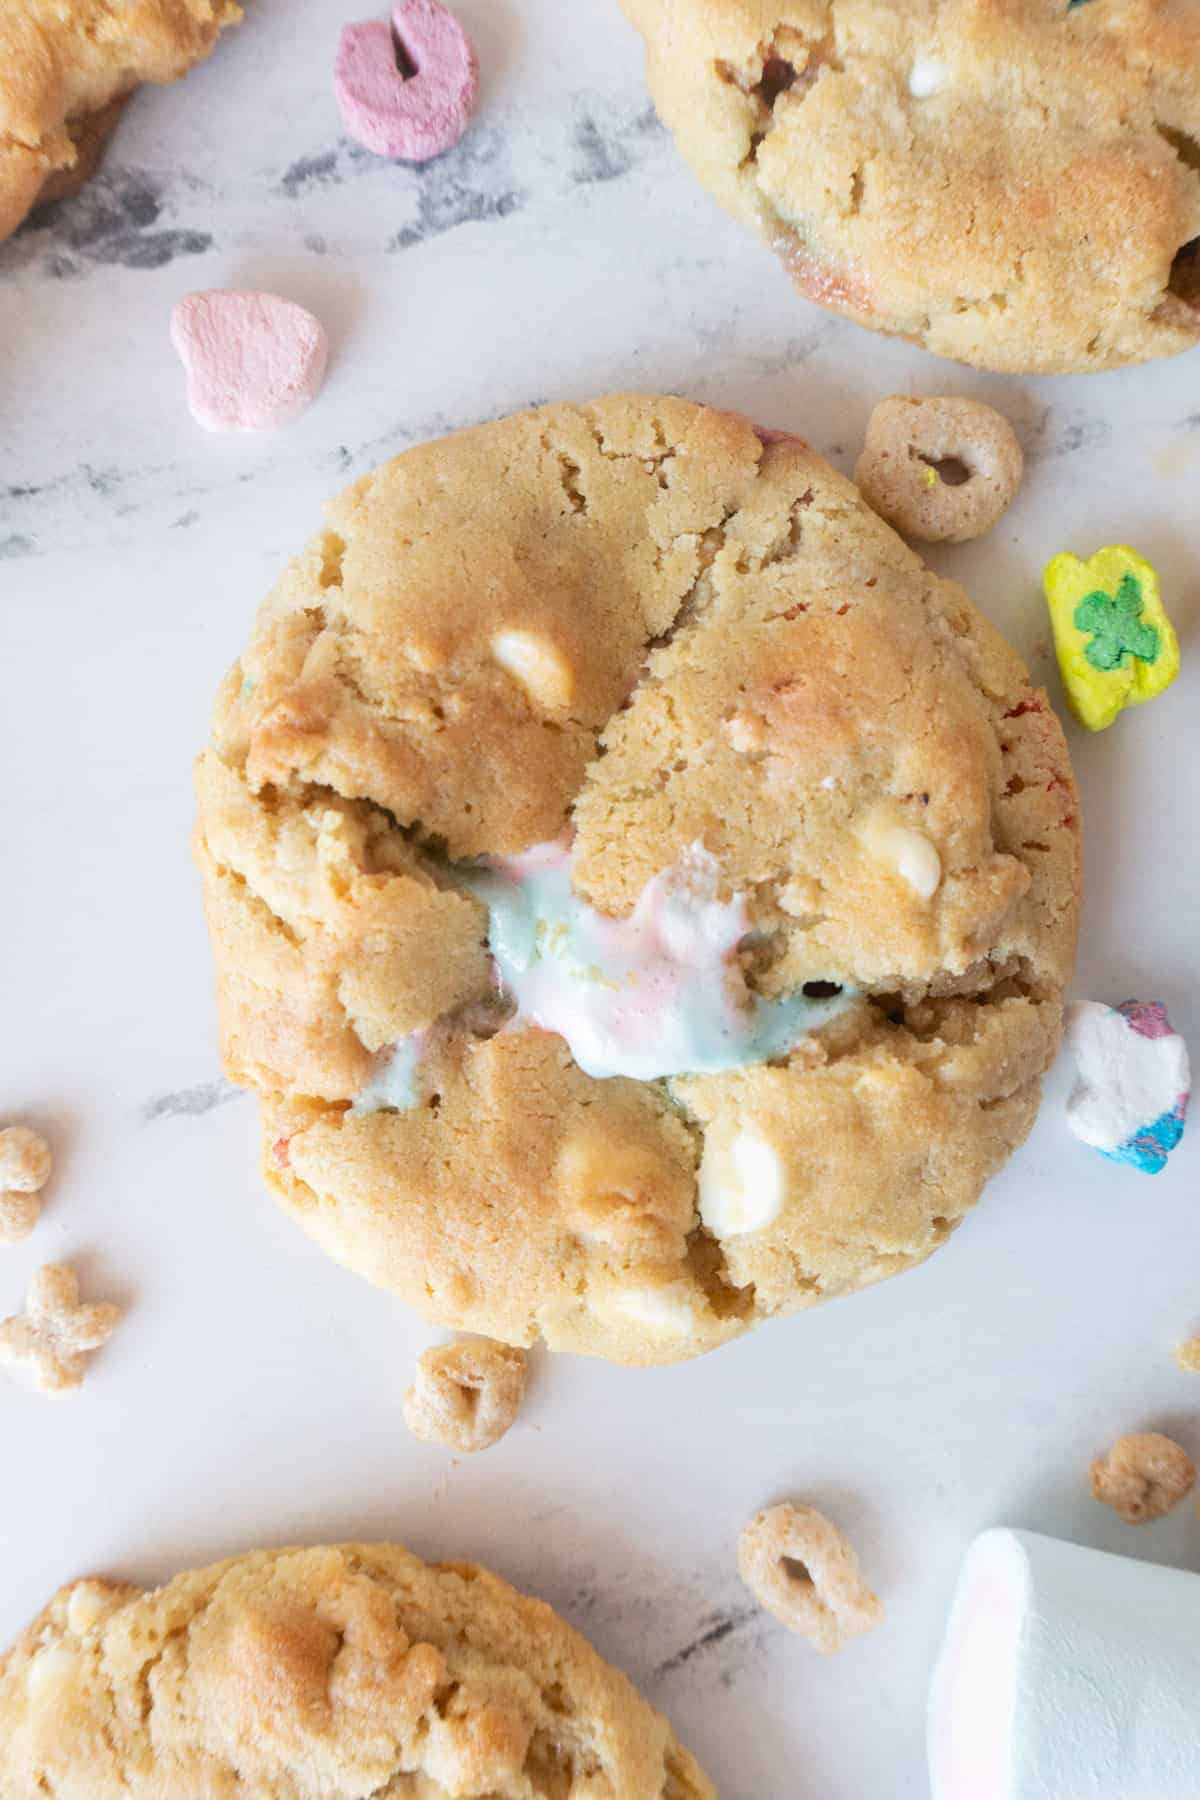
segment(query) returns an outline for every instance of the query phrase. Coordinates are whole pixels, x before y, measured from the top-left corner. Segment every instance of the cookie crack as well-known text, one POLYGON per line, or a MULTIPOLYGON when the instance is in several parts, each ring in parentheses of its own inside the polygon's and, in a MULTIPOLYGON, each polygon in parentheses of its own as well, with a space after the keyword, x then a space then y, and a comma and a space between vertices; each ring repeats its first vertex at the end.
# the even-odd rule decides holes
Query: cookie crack
POLYGON ((711 69, 719 82, 735 88, 756 105, 757 123, 750 133, 749 146, 739 166, 744 169, 756 166, 761 146, 776 126, 778 101, 789 95, 799 104, 827 70, 840 71, 843 66, 837 53, 835 34, 831 30, 818 37, 809 37, 795 27, 780 25, 769 39, 759 45, 754 65, 740 70, 722 58, 714 61, 711 69))

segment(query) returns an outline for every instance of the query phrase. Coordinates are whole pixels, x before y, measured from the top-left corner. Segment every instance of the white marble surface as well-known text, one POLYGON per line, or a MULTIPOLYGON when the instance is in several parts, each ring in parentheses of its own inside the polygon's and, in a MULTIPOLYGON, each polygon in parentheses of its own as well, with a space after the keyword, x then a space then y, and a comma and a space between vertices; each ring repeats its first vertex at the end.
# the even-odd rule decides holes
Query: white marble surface
POLYGON ((251 1105, 219 1083, 207 953, 188 853, 189 768, 219 675, 242 643, 255 603, 341 481, 416 440, 535 400, 634 386, 682 391, 800 431, 849 467, 873 400, 895 390, 980 394, 1003 404, 1030 452, 1026 490, 989 540, 940 555, 1054 686, 1037 575, 1050 552, 1128 538, 1160 565, 1188 664, 1172 692, 1093 741, 1071 728, 1085 799, 1088 889, 1078 993, 1163 998, 1200 1049, 1196 943, 1200 356, 1110 377, 1036 382, 982 377, 828 319, 793 296, 772 262, 698 192, 649 112, 636 42, 608 0, 459 0, 480 45, 486 91, 478 124, 460 149, 423 172, 374 161, 342 142, 329 85, 341 9, 329 0, 251 0, 248 23, 181 90, 143 94, 125 117, 102 180, 0 250, 0 922, 0 1112, 47 1127, 60 1160, 41 1228, 26 1245, 0 1250, 0 1313, 14 1310, 37 1263, 70 1256, 92 1295, 127 1301, 130 1315, 78 1394, 53 1403, 6 1379, 0 1387, 0 1641, 7 1640, 57 1583, 87 1570, 151 1580, 251 1543, 394 1533, 426 1552, 475 1555, 551 1599, 668 1710, 731 1800, 924 1800, 924 1685, 962 1547, 978 1528, 1001 1521, 1200 1567, 1192 1511, 1135 1534, 1087 1498, 1086 1462, 1114 1433, 1154 1423, 1200 1448, 1200 1383, 1173 1367, 1170 1345, 1200 1320, 1198 1129, 1154 1182, 1098 1159, 1066 1135, 1060 1066, 1034 1136, 950 1246, 921 1271, 672 1371, 633 1373, 573 1360, 540 1361, 528 1409, 505 1443, 459 1464, 406 1436, 398 1406, 415 1353, 432 1335, 395 1302, 324 1261, 259 1192, 251 1105), (272 439, 210 439, 190 423, 165 324, 179 294, 211 285, 268 285, 313 306, 335 347, 327 390, 305 419, 272 439), (827 1507, 845 1524, 889 1610, 882 1630, 828 1663, 754 1611, 737 1581, 731 1547, 750 1510, 792 1493, 827 1507))

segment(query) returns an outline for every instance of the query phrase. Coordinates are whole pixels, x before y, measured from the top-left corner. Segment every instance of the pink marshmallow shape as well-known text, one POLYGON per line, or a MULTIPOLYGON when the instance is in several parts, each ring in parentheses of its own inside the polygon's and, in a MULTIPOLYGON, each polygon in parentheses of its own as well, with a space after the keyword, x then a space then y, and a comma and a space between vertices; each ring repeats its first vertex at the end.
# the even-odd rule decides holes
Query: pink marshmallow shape
POLYGON ((357 141, 378 155, 423 163, 455 145, 464 134, 478 99, 478 64, 474 49, 458 19, 437 0, 396 0, 390 25, 379 20, 347 25, 340 34, 333 85, 345 128, 357 141), (398 66, 393 31, 415 73, 406 77, 398 66))
POLYGON ((187 295, 173 309, 170 326, 171 340, 186 370, 188 407, 198 423, 210 431, 255 431, 279 426, 299 415, 318 393, 326 369, 328 341, 322 324, 302 306, 271 293, 211 290, 187 295))

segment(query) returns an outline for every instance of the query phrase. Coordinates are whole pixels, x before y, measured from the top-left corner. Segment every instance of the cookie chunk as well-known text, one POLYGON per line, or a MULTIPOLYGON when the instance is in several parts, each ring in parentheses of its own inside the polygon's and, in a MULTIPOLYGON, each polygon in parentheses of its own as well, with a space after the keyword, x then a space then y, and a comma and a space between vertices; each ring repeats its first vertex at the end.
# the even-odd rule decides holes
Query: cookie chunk
POLYGON ((242 15, 234 0, 132 0, 117 7, 103 0, 6 0, 0 11, 0 240, 10 234, 38 201, 64 198, 93 174, 128 95, 140 82, 173 82, 210 51, 220 31, 242 15))
POLYGON ((715 1800, 715 1791, 662 1717, 556 1613, 472 1562, 427 1564, 395 1544, 351 1544, 338 1547, 255 1552, 179 1577, 153 1592, 88 1579, 62 1589, 0 1662, 0 1790, 7 1800, 113 1800, 174 1794, 326 1800, 404 1791, 459 1800, 486 1794, 496 1800, 591 1794, 631 1800, 715 1800))
POLYGON ((802 294, 835 312, 978 367, 1020 372, 1101 370, 1185 350, 1200 335, 1200 0, 1092 0, 932 0, 899 6, 888 0, 786 0, 769 9, 756 0, 621 0, 645 40, 649 84, 660 114, 700 179, 724 206, 759 232, 776 251, 802 294))
POLYGON ((909 1268, 944 1241, 1034 1121, 1041 1073, 1057 1050, 1079 889, 1076 794, 1060 726, 1014 654, 956 587, 934 576, 844 480, 798 440, 765 443, 746 421, 677 400, 633 396, 528 412, 409 452, 363 479, 329 507, 326 526, 266 600, 249 647, 226 681, 198 773, 197 847, 217 968, 224 1065, 261 1097, 268 1185, 327 1251, 443 1324, 496 1339, 653 1364, 701 1353, 757 1323, 909 1268))

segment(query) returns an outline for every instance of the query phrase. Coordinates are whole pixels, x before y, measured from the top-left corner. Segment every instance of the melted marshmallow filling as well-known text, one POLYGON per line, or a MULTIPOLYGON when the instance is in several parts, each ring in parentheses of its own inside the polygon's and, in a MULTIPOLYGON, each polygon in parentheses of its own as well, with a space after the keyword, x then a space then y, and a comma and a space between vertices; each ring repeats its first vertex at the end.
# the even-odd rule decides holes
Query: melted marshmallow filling
MULTIPOLYGON (((698 842, 647 884, 631 915, 619 919, 599 913, 574 892, 569 849, 555 841, 508 859, 456 866, 446 873, 488 908, 487 940, 504 994, 517 1006, 511 1026, 532 1025, 563 1036, 580 1070, 596 1079, 623 1076, 638 1080, 727 1071, 785 1056, 812 1030, 846 1009, 855 995, 847 986, 817 999, 800 991, 771 1000, 748 989, 735 953, 750 929, 745 898, 718 899, 720 865, 698 842)), ((430 1032, 422 1030, 406 1035, 380 1057, 351 1109, 357 1114, 411 1110, 421 1099, 420 1064, 430 1032)), ((725 1208, 712 1198, 727 1234, 761 1227, 763 1204, 747 1199, 725 1208)), ((734 1171, 737 1187, 757 1187, 754 1158, 734 1171)), ((769 1217, 779 1208, 777 1198, 764 1208, 769 1217)))
POLYGON ((517 1003, 515 1025, 532 1024, 563 1037, 582 1072, 599 1079, 620 1076, 645 1081, 672 1076, 726 1071, 787 1055, 811 1030, 845 1008, 853 997, 847 988, 830 998, 814 999, 800 992, 772 999, 749 990, 735 953, 750 929, 745 898, 719 899, 719 864, 698 842, 647 884, 630 916, 616 919, 597 912, 573 890, 570 853, 560 842, 537 846, 521 856, 458 870, 456 878, 488 907, 488 943, 504 988, 517 1003))

